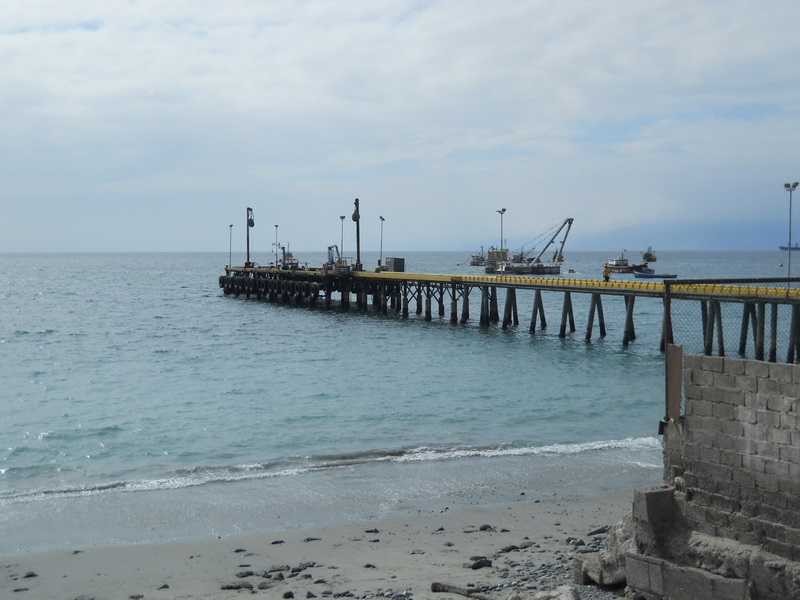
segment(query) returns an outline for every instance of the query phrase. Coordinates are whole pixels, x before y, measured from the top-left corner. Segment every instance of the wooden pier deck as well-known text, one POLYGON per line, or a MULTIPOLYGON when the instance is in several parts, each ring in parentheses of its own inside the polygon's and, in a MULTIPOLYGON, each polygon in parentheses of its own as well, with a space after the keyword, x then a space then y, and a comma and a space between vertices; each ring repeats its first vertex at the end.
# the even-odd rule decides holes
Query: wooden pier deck
POLYGON ((332 307, 335 293, 342 308, 350 308, 353 297, 359 309, 366 310, 371 305, 384 314, 392 310, 408 319, 413 304, 416 314, 432 320, 434 304, 439 317, 446 317, 448 303, 451 322, 465 324, 471 319, 470 296, 477 296, 479 323, 483 327, 499 322, 503 329, 519 325, 517 292, 534 292, 529 330, 532 334, 547 328, 543 294, 563 294, 558 337, 564 337, 576 331, 572 294, 586 294, 590 299, 584 338, 588 343, 594 335, 596 322, 600 337, 606 337, 606 321, 603 308, 603 296, 623 296, 625 309, 622 343, 625 347, 635 339, 634 310, 636 298, 656 298, 661 300, 663 311, 659 332, 661 350, 669 343, 682 343, 676 338, 675 319, 686 311, 686 302, 701 309, 699 323, 694 327, 702 338, 702 352, 725 356, 725 338, 723 332, 723 305, 740 305, 738 350, 741 357, 748 353, 748 339, 752 336, 752 353, 755 358, 776 362, 779 341, 787 345, 786 363, 800 360, 800 288, 789 286, 800 283, 800 279, 678 280, 617 280, 609 281, 564 277, 500 275, 469 275, 378 271, 339 271, 307 268, 283 269, 268 267, 226 267, 226 273, 218 279, 225 294, 241 295, 300 305, 332 307), (498 293, 501 289, 505 295, 502 320, 498 308, 498 293))

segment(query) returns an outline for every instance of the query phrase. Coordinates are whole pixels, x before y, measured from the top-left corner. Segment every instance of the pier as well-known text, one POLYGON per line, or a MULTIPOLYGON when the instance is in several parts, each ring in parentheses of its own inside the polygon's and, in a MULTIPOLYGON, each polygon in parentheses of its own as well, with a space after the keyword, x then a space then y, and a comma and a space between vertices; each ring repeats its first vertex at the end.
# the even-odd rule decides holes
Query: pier
POLYGON ((354 271, 334 265, 323 269, 258 267, 249 263, 242 267, 228 266, 218 282, 224 294, 329 309, 337 302, 341 309, 373 310, 385 315, 390 311, 406 319, 413 313, 427 321, 447 318, 454 324, 476 322, 480 327, 498 326, 504 329, 520 326, 518 294, 533 294, 528 331, 534 335, 549 328, 545 306, 553 311, 554 296, 559 307, 558 336, 564 338, 576 333, 576 299, 588 300, 588 310, 577 316, 584 319, 583 339, 587 342, 608 336, 608 326, 604 304, 617 300, 624 305, 621 342, 625 347, 636 339, 635 310, 637 299, 657 299, 662 315, 656 328, 651 323, 649 333, 658 335, 661 351, 670 343, 682 344, 707 355, 726 356, 734 347, 736 356, 776 362, 784 356, 787 363, 800 362, 800 289, 789 285, 800 283, 800 278, 716 280, 610 281, 577 278, 504 275, 466 275, 376 271, 354 271), (727 340, 725 330, 738 334, 732 347, 727 340))

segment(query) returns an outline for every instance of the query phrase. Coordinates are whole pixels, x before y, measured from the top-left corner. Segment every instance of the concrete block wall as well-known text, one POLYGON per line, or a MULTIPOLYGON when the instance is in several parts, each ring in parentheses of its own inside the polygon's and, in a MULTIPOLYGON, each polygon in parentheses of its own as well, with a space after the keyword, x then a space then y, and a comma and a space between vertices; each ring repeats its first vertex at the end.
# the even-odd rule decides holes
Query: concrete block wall
POLYGON ((773 554, 791 561, 800 561, 800 365, 700 355, 685 355, 683 376, 685 404, 678 435, 668 435, 665 441, 665 469, 667 482, 685 492, 686 502, 682 515, 690 529, 709 535, 757 546, 773 554))

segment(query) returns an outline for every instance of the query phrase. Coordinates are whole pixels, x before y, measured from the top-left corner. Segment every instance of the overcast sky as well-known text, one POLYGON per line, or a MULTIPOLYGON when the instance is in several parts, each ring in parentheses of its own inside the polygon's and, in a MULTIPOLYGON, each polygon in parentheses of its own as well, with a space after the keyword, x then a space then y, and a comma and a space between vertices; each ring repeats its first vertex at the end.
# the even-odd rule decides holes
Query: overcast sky
POLYGON ((500 242, 500 208, 506 208, 503 231, 511 249, 531 240, 569 216, 576 219, 566 248, 773 249, 787 240, 789 199, 782 183, 800 179, 800 44, 797 3, 792 1, 374 0, 128 0, 3 0, 0 25, 0 251, 227 251, 231 223, 234 247, 244 247, 246 207, 254 208, 253 248, 269 250, 278 224, 280 240, 298 251, 320 250, 340 241, 343 214, 346 248, 354 246, 353 199, 361 198, 362 247, 377 250, 383 215, 385 250, 476 249, 500 242))

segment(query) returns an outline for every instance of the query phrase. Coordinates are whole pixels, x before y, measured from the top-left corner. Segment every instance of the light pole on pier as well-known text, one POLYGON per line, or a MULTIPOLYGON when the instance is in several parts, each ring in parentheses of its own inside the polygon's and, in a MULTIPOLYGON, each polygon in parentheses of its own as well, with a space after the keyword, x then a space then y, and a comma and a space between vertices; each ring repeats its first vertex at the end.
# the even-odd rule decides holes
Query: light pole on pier
MULTIPOLYGON (((503 217, 506 211, 506 207, 496 211, 500 214, 501 224, 501 241, 499 249, 502 256, 503 252, 504 243, 503 238, 503 217)), ((504 259, 508 258, 504 256, 503 259, 504 259)))
POLYGON ((274 224, 275 230, 275 236, 276 234, 274 246, 275 254, 275 267, 278 268, 278 252, 279 248, 278 235, 278 224, 274 224))
POLYGON ((790 283, 789 279, 791 276, 791 260, 793 248, 792 247, 792 192, 796 189, 800 182, 784 183, 785 190, 789 192, 789 217, 788 240, 788 256, 787 279, 787 294, 788 296, 790 283))
POLYGON ((229 227, 229 267, 232 266, 232 230, 233 224, 230 224, 229 227))
POLYGON ((345 215, 340 215, 339 217, 341 221, 341 230, 340 251, 340 257, 344 257, 343 240, 343 228, 345 217, 345 215))
POLYGON ((382 255, 383 233, 383 228, 384 222, 385 220, 383 216, 380 216, 381 226, 380 248, 380 255, 378 263, 379 268, 382 264, 382 255))

